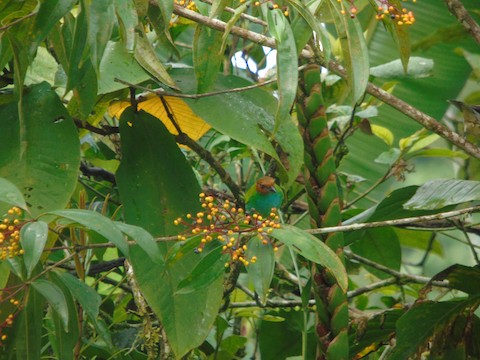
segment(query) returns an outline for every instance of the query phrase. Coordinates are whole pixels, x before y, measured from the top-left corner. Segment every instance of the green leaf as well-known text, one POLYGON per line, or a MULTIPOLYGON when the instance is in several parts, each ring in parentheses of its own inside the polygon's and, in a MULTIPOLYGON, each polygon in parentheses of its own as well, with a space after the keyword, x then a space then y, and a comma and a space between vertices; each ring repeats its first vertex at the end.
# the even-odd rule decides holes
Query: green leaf
POLYGON ((176 218, 199 208, 198 195, 201 190, 190 166, 175 142, 172 135, 168 132, 162 122, 150 115, 142 111, 135 113, 131 107, 125 110, 120 119, 120 130, 122 145, 122 160, 117 173, 117 181, 121 198, 125 208, 125 217, 130 224, 139 225, 149 232, 154 236, 177 234, 179 230, 173 223, 176 218))
POLYGON ((450 287, 460 290, 468 294, 473 295, 478 295, 480 292, 480 269, 478 266, 470 267, 463 265, 459 264, 455 264, 442 271, 434 276, 431 280, 448 280, 450 287))
MULTIPOLYGON (((350 245, 352 251, 356 254, 363 257, 385 266, 394 270, 400 270, 401 262, 401 250, 400 243, 396 234, 392 228, 374 228, 366 230, 359 240, 350 245)), ((380 279, 385 279, 390 277, 391 275, 366 265, 365 268, 380 279)))
POLYGON ((129 250, 128 244, 123 235, 111 220, 97 212, 89 210, 77 209, 68 209, 64 210, 60 210, 49 212, 48 214, 57 216, 72 220, 77 223, 84 226, 87 229, 95 232, 102 236, 107 240, 116 245, 121 252, 128 256, 129 250))
POLYGON ((222 253, 223 251, 221 245, 204 256, 203 256, 192 271, 179 283, 175 294, 188 294, 198 290, 203 289, 215 282, 225 273, 225 261, 228 260, 228 255, 222 253))
MULTIPOLYGON (((397 46, 400 53, 400 57, 404 72, 407 72, 411 50, 409 31, 407 26, 398 24, 398 20, 394 19, 394 20, 386 18, 383 22, 386 28, 390 33, 394 40, 397 46)), ((388 3, 399 9, 403 9, 403 5, 400 0, 392 0, 388 3)))
POLYGON ((79 142, 76 128, 61 101, 47 83, 41 83, 26 90, 21 107, 23 114, 19 116, 16 103, 10 103, 0 106, 0 121, 2 129, 0 133, 0 177, 6 178, 17 186, 23 194, 33 216, 54 209, 63 208, 68 202, 76 184, 80 159, 79 142))
MULTIPOLYGON (((223 272, 209 285, 200 289, 184 294, 179 294, 177 290, 180 282, 189 276, 200 260, 198 255, 192 251, 168 266, 151 262, 149 258, 145 258, 143 251, 139 252, 137 247, 132 247, 130 259, 134 269, 136 279, 148 303, 159 318, 164 328, 170 345, 176 357, 180 358, 188 352, 203 343, 209 333, 217 315, 223 297, 223 272)), ((224 261, 220 261, 224 271, 224 261)))
POLYGON ((479 300, 479 295, 470 297, 467 301, 434 302, 418 302, 397 321, 397 340, 395 348, 388 358, 392 360, 398 360, 405 359, 414 354, 418 347, 422 345, 437 331, 451 323, 455 317, 459 316, 466 308, 479 300), (412 324, 415 324, 415 331, 412 331, 412 324))
POLYGON ((0 177, 0 202, 2 202, 27 210, 27 206, 24 199, 22 194, 14 184, 8 180, 0 177))
POLYGON ((44 309, 45 303, 44 298, 33 287, 28 293, 28 299, 26 305, 15 320, 14 323, 14 328, 12 336, 14 340, 17 359, 28 360, 41 360, 42 337, 44 309))
POLYGON ((335 277, 340 287, 344 291, 346 291, 348 287, 348 280, 345 268, 338 256, 322 241, 309 233, 293 226, 287 225, 282 225, 282 227, 278 229, 274 229, 271 236, 277 239, 293 249, 298 253, 307 259, 323 266, 335 277))
POLYGON ((87 42, 89 49, 89 55, 95 69, 99 70, 99 66, 108 41, 109 41, 115 24, 114 4, 113 0, 104 0, 100 1, 92 1, 89 6, 88 13, 89 13, 88 20, 88 33, 87 42))
POLYGON ((67 331, 69 326, 69 316, 67 303, 64 295, 60 288, 50 281, 39 278, 32 282, 31 286, 43 296, 47 301, 53 309, 59 316, 61 318, 64 330, 67 331))
POLYGON ((54 332, 49 333, 49 339, 52 344, 56 357, 63 360, 74 360, 74 349, 77 343, 79 334, 78 319, 77 313, 78 311, 73 298, 69 290, 60 279, 58 274, 53 270, 49 275, 49 276, 52 281, 63 293, 67 304, 69 320, 68 321, 68 329, 64 329, 62 318, 55 311, 52 313, 52 317, 54 325, 54 332))
MULTIPOLYGON (((303 4, 298 0, 289 0, 289 4, 296 10, 308 25, 310 27, 309 31, 305 30, 301 32, 308 32, 308 35, 304 36, 310 38, 312 35, 312 31, 315 32, 316 36, 319 36, 321 40, 322 52, 324 56, 324 60, 328 62, 330 60, 331 48, 329 39, 329 35, 324 26, 322 26, 320 21, 315 18, 314 15, 310 9, 310 5, 316 6, 317 11, 322 2, 316 2, 317 5, 310 3, 308 7, 303 4)), ((304 46, 303 41, 300 45, 298 41, 299 41, 297 31, 304 27, 300 23, 299 18, 296 18, 292 24, 292 29, 295 35, 295 39, 297 43, 297 51, 303 49, 304 46)))
POLYGON ((135 58, 140 65, 153 76, 159 81, 173 89, 178 89, 175 83, 168 73, 165 67, 156 54, 145 32, 143 25, 139 24, 136 28, 136 35, 135 58))
POLYGON ((251 263, 246 268, 251 281, 254 285, 255 290, 261 302, 266 302, 266 297, 274 274, 275 260, 274 251, 272 245, 268 242, 265 246, 257 236, 248 241, 248 248, 246 253, 247 259, 251 263), (253 255, 257 258, 256 262, 251 262, 253 255))
MULTIPOLYGON (((117 16, 118 20, 118 24, 122 35, 122 43, 125 49, 130 53, 134 52, 135 40, 135 28, 138 24, 138 16, 133 2, 128 0, 115 0, 115 12, 117 16)), ((101 88, 100 84, 103 79, 99 79, 99 89, 101 88)), ((164 3, 168 4, 169 2, 160 1, 160 3, 164 3)), ((108 47, 111 42, 107 42, 107 49, 108 47)), ((103 77, 104 72, 100 71, 103 77)), ((102 57, 102 63, 105 61, 102 57)), ((122 72, 122 80, 124 75, 122 72)), ((104 57, 106 55, 104 52, 104 57)))
MULTIPOLYGON (((140 226, 155 236, 163 236, 169 234, 178 234, 179 230, 172 222, 180 216, 199 211, 198 196, 200 188, 189 164, 162 122, 144 112, 135 113, 132 108, 127 108, 120 118, 120 129, 122 145, 122 157, 121 164, 117 172, 117 181, 125 212, 125 218, 128 223, 140 226)), ((155 263, 145 256, 145 251, 134 245, 130 250, 130 258, 138 284, 148 303, 160 319, 171 347, 176 356, 180 357, 201 344, 207 336, 214 321, 221 303, 223 291, 223 276, 219 276, 214 282, 204 288, 185 294, 176 294, 179 282, 189 276, 200 260, 199 256, 192 251, 181 254, 169 263, 155 263)), ((163 248, 167 251, 168 245, 163 243, 163 248)))
POLYGON ((126 224, 119 222, 113 222, 118 229, 131 238, 140 246, 151 259, 152 261, 156 262, 162 260, 162 256, 157 243, 151 234, 142 228, 137 226, 126 224))
POLYGON ((344 64, 347 74, 347 82, 351 91, 351 104, 355 103, 363 97, 368 82, 369 74, 369 66, 368 51, 361 27, 357 18, 352 19, 340 13, 342 5, 336 0, 328 0, 329 7, 334 17, 334 21, 342 49, 344 64))
POLYGON ((75 0, 52 0, 48 1, 42 2, 41 1, 37 16, 35 18, 34 28, 35 34, 35 43, 31 45, 31 46, 36 48, 41 41, 43 41, 58 21, 67 13, 72 9, 76 2, 75 0))
POLYGON ((149 75, 135 60, 134 54, 127 52, 123 43, 110 41, 107 45, 100 67, 100 73, 103 75, 99 78, 98 85, 98 94, 104 94, 109 93, 126 87, 127 86, 113 80, 121 74, 121 79, 132 84, 137 84, 150 79, 149 75))
POLYGON ((27 270, 27 278, 31 276, 33 270, 41 258, 48 236, 48 224, 42 221, 37 221, 35 222, 29 222, 21 228, 20 235, 20 242, 24 251, 23 259, 27 270))
POLYGON ((268 12, 268 23, 269 31, 275 39, 277 49, 276 58, 277 81, 279 98, 278 105, 275 117, 275 126, 273 132, 275 134, 281 123, 290 121, 290 111, 296 96, 298 80, 298 56, 294 37, 289 23, 282 12, 279 8, 268 12))
POLYGON ((68 288, 74 298, 76 299, 88 316, 91 322, 95 324, 98 316, 101 303, 101 297, 95 290, 84 283, 77 278, 70 274, 62 271, 56 270, 56 273, 65 286, 68 288))
POLYGON ((448 179, 441 179, 439 180, 431 180, 419 187, 414 196, 409 201, 404 204, 404 208, 410 210, 433 210, 440 209, 446 206, 462 203, 475 200, 480 200, 480 182, 476 181, 448 179))
POLYGON ((431 76, 433 72, 434 63, 433 60, 420 57, 411 57, 408 63, 408 69, 405 73, 403 66, 400 59, 394 60, 385 64, 379 65, 371 68, 369 73, 373 76, 385 79, 392 79, 408 77, 411 78, 421 78, 431 76))
POLYGON ((204 93, 211 89, 218 75, 220 66, 223 59, 222 46, 222 32, 216 31, 205 26, 201 25, 197 25, 193 41, 193 60, 197 85, 197 93, 204 93))

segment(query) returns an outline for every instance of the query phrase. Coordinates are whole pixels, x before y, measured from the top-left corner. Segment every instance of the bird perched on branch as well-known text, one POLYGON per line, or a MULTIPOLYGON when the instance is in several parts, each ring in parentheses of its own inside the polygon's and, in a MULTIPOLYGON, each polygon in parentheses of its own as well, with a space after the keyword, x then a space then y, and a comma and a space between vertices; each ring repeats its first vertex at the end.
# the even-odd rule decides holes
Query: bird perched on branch
POLYGON ((245 198, 247 212, 256 212, 265 217, 269 216, 273 208, 279 209, 283 200, 283 193, 281 188, 275 183, 275 179, 268 176, 264 176, 256 181, 256 184, 251 187, 246 193, 245 198))
POLYGON ((447 100, 452 104, 458 108, 463 114, 464 118, 464 131, 465 137, 472 135, 474 136, 476 140, 480 139, 480 105, 470 105, 460 101, 456 100, 447 100))

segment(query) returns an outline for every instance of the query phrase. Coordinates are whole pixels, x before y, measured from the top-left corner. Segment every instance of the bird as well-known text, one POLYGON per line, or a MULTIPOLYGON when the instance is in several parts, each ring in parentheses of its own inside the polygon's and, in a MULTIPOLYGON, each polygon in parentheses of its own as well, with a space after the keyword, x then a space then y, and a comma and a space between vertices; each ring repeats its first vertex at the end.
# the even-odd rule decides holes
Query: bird
POLYGON ((477 140, 480 139, 480 105, 470 105, 458 100, 448 100, 448 102, 452 104, 459 109, 463 113, 464 119, 464 131, 465 137, 470 135, 474 136, 477 140))
POLYGON ((283 197, 284 197, 282 189, 275 183, 275 179, 269 176, 265 176, 258 179, 254 185, 246 192, 245 199, 247 213, 255 212, 264 217, 268 217, 272 211, 272 209, 279 209, 283 201, 283 197))

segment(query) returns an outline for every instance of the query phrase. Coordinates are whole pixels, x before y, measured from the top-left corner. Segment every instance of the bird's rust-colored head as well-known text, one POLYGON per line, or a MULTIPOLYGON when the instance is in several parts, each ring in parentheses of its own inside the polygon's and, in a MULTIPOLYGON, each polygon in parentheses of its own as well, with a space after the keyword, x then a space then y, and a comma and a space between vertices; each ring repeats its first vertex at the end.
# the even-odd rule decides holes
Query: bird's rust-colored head
POLYGON ((256 189, 258 193, 263 194, 267 194, 271 192, 276 192, 275 185, 275 179, 269 176, 265 176, 257 180, 256 185, 256 189))

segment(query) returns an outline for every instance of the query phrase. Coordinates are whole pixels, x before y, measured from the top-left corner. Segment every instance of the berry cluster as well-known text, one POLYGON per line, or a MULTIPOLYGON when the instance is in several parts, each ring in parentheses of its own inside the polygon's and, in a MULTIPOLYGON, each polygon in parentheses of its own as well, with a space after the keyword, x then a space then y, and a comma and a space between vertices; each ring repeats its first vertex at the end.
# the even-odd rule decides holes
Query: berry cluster
MULTIPOLYGON (((285 16, 289 16, 288 7, 286 6, 279 6, 278 4, 271 0, 264 0, 262 1, 255 1, 253 5, 255 6, 259 6, 263 4, 263 3, 267 3, 267 5, 270 10, 277 9, 281 8, 285 16)), ((245 0, 240 0, 241 3, 245 2, 245 0)))
MULTIPOLYGON (((377 9, 376 19, 381 20, 385 19, 387 17, 394 21, 399 25, 412 25, 415 21, 415 17, 413 12, 408 10, 407 8, 403 7, 401 9, 394 5, 390 4, 388 0, 379 0, 378 2, 380 3, 377 9)), ((416 3, 416 0, 412 0, 412 2, 416 3)))
POLYGON ((19 248, 20 230, 21 226, 23 225, 18 218, 23 213, 18 207, 13 207, 7 211, 7 215, 3 219, 0 224, 0 261, 9 258, 11 258, 20 254, 23 254, 23 250, 19 248))
POLYGON ((0 346, 4 346, 4 342, 7 338, 7 335, 4 333, 6 328, 12 327, 14 320, 19 313, 23 306, 19 300, 14 297, 19 294, 18 293, 24 289, 24 284, 20 284, 11 288, 5 288, 0 290, 0 304, 8 301, 14 308, 14 310, 10 312, 5 317, 2 313, 2 309, 8 308, 8 306, 1 306, 0 311, 0 317, 2 320, 0 323, 0 346))
MULTIPOLYGON (((415 17, 413 12, 404 7, 400 8, 388 0, 376 0, 377 6, 378 4, 376 19, 381 20, 388 18, 397 23, 397 25, 412 25, 415 21, 415 17)), ((343 5, 342 0, 337 0, 340 4, 342 1, 342 8, 341 13, 344 15, 349 14, 351 18, 355 18, 358 12, 358 9, 355 5, 355 0, 348 0, 350 5, 347 10, 343 5)), ((412 0, 413 4, 417 0, 412 0)), ((403 0, 404 3, 409 0, 403 0)))
MULTIPOLYGON (((196 247, 195 252, 199 253, 203 252, 205 245, 215 240, 223 243, 223 252, 230 254, 231 261, 239 261, 246 266, 257 261, 256 255, 247 260, 246 253, 248 246, 242 242, 242 236, 250 234, 258 236, 264 245, 274 242, 268 235, 275 229, 280 227, 280 220, 274 208, 267 219, 258 214, 247 214, 242 208, 238 208, 228 200, 221 200, 213 196, 201 192, 200 197, 201 206, 204 210, 194 215, 190 214, 186 214, 186 219, 180 217, 174 221, 175 225, 183 225, 189 228, 188 233, 178 236, 178 240, 185 241, 188 237, 201 235, 200 244, 196 247)), ((277 245, 273 244, 275 252, 278 249, 277 245)), ((230 263, 224 264, 228 267, 230 263)))

